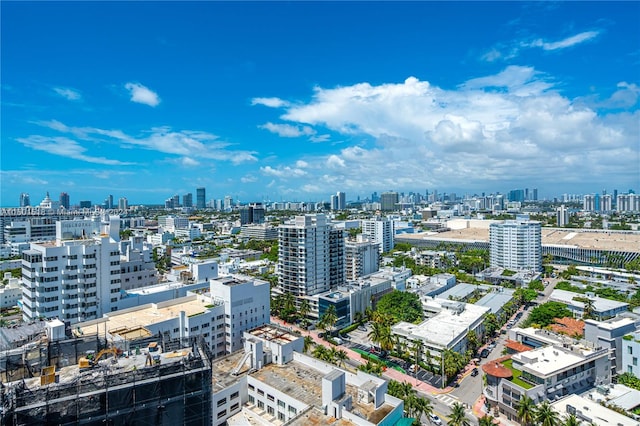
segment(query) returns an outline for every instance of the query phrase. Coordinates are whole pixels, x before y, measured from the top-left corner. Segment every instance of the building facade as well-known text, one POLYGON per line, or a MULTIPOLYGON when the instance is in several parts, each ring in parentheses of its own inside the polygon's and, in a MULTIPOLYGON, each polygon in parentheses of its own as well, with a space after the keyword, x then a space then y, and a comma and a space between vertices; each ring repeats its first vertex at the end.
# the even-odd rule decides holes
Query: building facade
POLYGON ((521 220, 509 220, 491 224, 489 237, 490 243, 490 263, 492 267, 496 267, 508 269, 514 271, 520 271, 529 270, 538 271, 542 270, 541 224, 535 221, 521 220))
POLYGON ((379 244, 379 249, 380 253, 384 253, 393 249, 395 243, 394 232, 394 221, 388 218, 376 217, 378 218, 367 220, 363 220, 361 224, 362 226, 362 235, 367 237, 372 241, 379 244))
POLYGON ((345 246, 346 280, 350 281, 354 281, 363 276, 371 274, 379 270, 380 262, 379 244, 360 237, 358 241, 346 241, 345 246))

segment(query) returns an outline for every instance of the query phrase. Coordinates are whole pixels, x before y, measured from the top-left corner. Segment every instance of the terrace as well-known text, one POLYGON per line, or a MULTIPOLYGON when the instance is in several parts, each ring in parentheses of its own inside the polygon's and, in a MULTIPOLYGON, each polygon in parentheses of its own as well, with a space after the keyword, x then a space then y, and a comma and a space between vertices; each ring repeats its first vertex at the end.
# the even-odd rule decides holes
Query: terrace
POLYGON ((514 368, 512 359, 509 359, 501 363, 512 372, 512 377, 508 379, 515 384, 525 389, 531 389, 534 385, 526 381, 521 378, 522 371, 514 368))

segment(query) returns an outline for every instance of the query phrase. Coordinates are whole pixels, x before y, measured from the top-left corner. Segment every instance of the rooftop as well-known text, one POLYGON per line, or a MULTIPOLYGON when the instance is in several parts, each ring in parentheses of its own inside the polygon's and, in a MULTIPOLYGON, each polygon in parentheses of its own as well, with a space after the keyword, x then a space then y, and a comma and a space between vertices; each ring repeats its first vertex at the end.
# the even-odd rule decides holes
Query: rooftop
POLYGON ((555 410, 563 414, 567 413, 569 407, 575 409, 576 416, 586 424, 590 423, 599 426, 639 426, 640 422, 603 406, 596 402, 575 394, 571 394, 566 397, 551 404, 555 410))
POLYGON ((212 371, 214 392, 225 388, 238 381, 239 377, 245 375, 249 370, 247 363, 244 364, 236 375, 231 374, 245 355, 245 351, 241 350, 212 361, 212 371))
POLYGON ((430 343, 435 346, 440 347, 449 347, 453 344, 461 337, 467 334, 468 330, 488 312, 489 308, 458 302, 456 306, 464 309, 461 311, 446 307, 452 302, 448 300, 437 298, 427 304, 426 309, 436 308, 440 310, 436 314, 417 325, 412 323, 402 322, 392 326, 392 333, 397 334, 406 335, 410 339, 419 339, 426 343, 430 343))
MULTIPOLYGON (((573 299, 575 298, 588 297, 584 294, 582 294, 564 290, 554 289, 549 298, 550 301, 557 301, 583 309, 584 307, 584 303, 573 299)), ((615 301, 616 300, 605 299, 598 296, 589 297, 593 302, 593 309, 597 312, 603 312, 628 306, 628 303, 615 301)))
MULTIPOLYGON (((573 247, 593 249, 636 252, 640 251, 640 232, 632 232, 596 231, 576 229, 547 228, 543 227, 541 231, 542 244, 547 245, 573 247)), ((432 232, 412 234, 403 234, 401 239, 430 240, 478 241, 489 242, 489 230, 488 225, 486 228, 478 227, 459 229, 437 233, 432 232)))
POLYGON ((283 328, 275 325, 269 324, 265 324, 246 332, 261 339, 269 341, 273 341, 280 344, 286 344, 292 341, 298 340, 300 336, 295 335, 283 328))
POLYGON ((514 290, 505 288, 499 291, 493 291, 488 293, 475 303, 476 305, 490 308, 492 314, 496 314, 505 304, 513 299, 514 290))
POLYGON ((576 366, 586 361, 588 356, 597 353, 584 347, 578 347, 571 351, 565 349, 557 346, 545 346, 530 351, 518 353, 512 356, 512 360, 522 365, 522 369, 531 373, 539 377, 545 377, 550 376, 576 366))

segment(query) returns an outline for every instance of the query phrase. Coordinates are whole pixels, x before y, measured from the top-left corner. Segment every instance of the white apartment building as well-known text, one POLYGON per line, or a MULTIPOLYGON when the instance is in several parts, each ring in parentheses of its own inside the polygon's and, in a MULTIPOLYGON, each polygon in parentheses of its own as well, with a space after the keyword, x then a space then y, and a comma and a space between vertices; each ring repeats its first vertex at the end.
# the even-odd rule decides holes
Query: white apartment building
POLYGON ((296 216, 293 221, 279 226, 278 277, 278 284, 280 291, 290 293, 297 297, 310 296, 325 292, 345 282, 345 258, 344 254, 345 246, 343 230, 334 228, 324 214, 311 214, 302 216, 296 216))
POLYGON ((12 278, 11 272, 5 272, 4 275, 3 281, 0 285, 0 308, 5 309, 13 307, 18 305, 21 300, 22 296, 22 290, 19 278, 12 278))
POLYGON ((541 226, 540 222, 525 220, 508 220, 490 224, 490 263, 492 267, 496 267, 508 269, 514 271, 520 271, 527 270, 540 271, 542 266, 541 226))
POLYGON ((226 352, 231 353, 242 348, 241 339, 243 332, 270 322, 270 284, 264 281, 254 280, 244 276, 236 275, 210 280, 210 299, 215 302, 219 301, 223 302, 225 319, 226 352))
POLYGON ((640 365, 639 361, 640 355, 640 331, 635 331, 624 336, 622 339, 621 361, 622 367, 619 373, 631 373, 636 377, 640 377, 640 365))
POLYGON ((353 281, 361 277, 375 272, 379 270, 380 262, 379 243, 372 242, 360 235, 358 235, 357 241, 345 241, 346 271, 346 280, 353 281))
POLYGON ((374 219, 366 220, 362 220, 362 234, 367 237, 372 241, 379 244, 380 253, 388 252, 393 249, 395 244, 394 239, 394 223, 392 219, 378 217, 374 219))
POLYGON ((618 194, 616 202, 616 208, 618 212, 636 212, 640 211, 640 194, 628 193, 630 194, 618 194))
POLYGON ((187 217, 183 216, 168 215, 166 216, 158 216, 158 226, 162 228, 163 231, 173 232, 177 229, 184 229, 189 227, 189 221, 187 217))
POLYGON ((41 318, 51 319, 58 318, 66 322, 74 323, 99 318, 104 314, 116 309, 121 286, 120 271, 120 254, 117 243, 105 235, 94 240, 76 240, 39 243, 31 243, 31 248, 23 253, 22 271, 23 279, 23 317, 26 322, 41 318))
POLYGON ((533 399, 536 404, 546 400, 553 401, 573 393, 581 393, 595 386, 609 384, 611 379, 609 349, 592 348, 578 344, 567 346, 546 346, 512 355, 510 359, 500 361, 490 361, 482 366, 486 379, 484 394, 490 407, 495 407, 510 420, 517 420, 516 408, 520 399, 525 395, 533 399))
POLYGON ((606 407, 595 401, 579 395, 571 394, 566 397, 552 403, 552 408, 559 413, 562 420, 567 419, 571 414, 576 417, 579 424, 599 426, 640 426, 640 422, 630 417, 626 416, 606 407))
POLYGON ((120 243, 121 261, 120 265, 121 269, 121 289, 125 291, 154 285, 158 283, 158 272, 152 257, 152 251, 143 242, 143 236, 131 237, 128 241, 124 241, 120 243))

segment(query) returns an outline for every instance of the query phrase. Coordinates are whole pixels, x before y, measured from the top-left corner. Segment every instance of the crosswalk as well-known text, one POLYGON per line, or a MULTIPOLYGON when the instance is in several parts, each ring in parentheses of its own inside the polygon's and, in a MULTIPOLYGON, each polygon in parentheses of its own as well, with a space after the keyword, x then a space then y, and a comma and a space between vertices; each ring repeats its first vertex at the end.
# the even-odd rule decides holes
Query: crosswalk
POLYGON ((460 402, 456 397, 451 395, 445 394, 439 394, 434 397, 438 400, 449 406, 456 402, 460 402))

